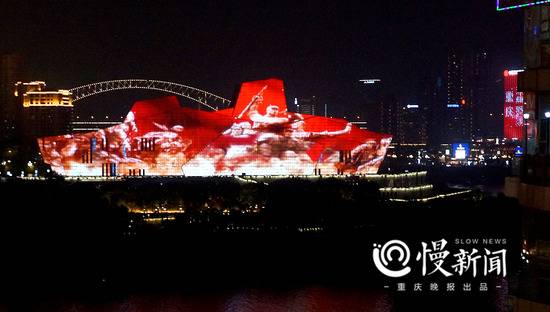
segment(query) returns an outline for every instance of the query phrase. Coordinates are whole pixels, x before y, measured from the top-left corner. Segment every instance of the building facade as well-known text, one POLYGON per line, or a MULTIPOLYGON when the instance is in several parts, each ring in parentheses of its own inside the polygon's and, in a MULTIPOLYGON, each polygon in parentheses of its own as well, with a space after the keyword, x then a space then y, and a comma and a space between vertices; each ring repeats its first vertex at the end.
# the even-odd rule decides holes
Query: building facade
POLYGON ((504 121, 503 125, 504 137, 511 140, 523 140, 524 134, 524 99, 523 92, 518 92, 517 87, 517 81, 518 73, 523 70, 505 70, 503 75, 504 87, 504 121))
POLYGON ((318 107, 318 100, 316 96, 313 96, 309 98, 295 98, 295 101, 294 101, 296 112, 301 114, 316 115, 320 115, 318 114, 322 112, 321 111, 320 107, 318 107))
POLYGON ((72 95, 68 90, 46 91, 46 83, 42 81, 35 81, 31 82, 17 82, 15 85, 15 94, 21 107, 21 125, 20 129, 22 138, 26 141, 33 141, 37 138, 43 136, 55 135, 71 132, 71 123, 73 108, 72 99, 72 95))
POLYGON ((176 97, 172 97, 136 102, 121 124, 87 133, 66 133, 62 135, 42 137, 37 140, 43 160, 57 173, 70 176, 118 176, 151 175, 159 176, 174 175, 198 176, 235 175, 335 175, 376 173, 382 162, 391 140, 391 136, 360 129, 343 119, 329 118, 287 111, 286 98, 284 94, 282 81, 277 78, 243 83, 234 107, 216 111, 203 111, 181 107, 176 97))
POLYGON ((473 123, 472 118, 472 109, 471 102, 467 97, 467 88, 465 79, 465 75, 467 70, 465 67, 467 64, 465 56, 461 53, 457 51, 450 51, 448 55, 447 64, 447 75, 446 80, 447 98, 443 116, 444 120, 442 129, 443 135, 443 141, 446 143, 464 141, 469 141, 473 138, 472 127, 473 123))
POLYGON ((427 144, 427 124, 426 120, 427 112, 427 107, 415 99, 411 99, 404 104, 398 112, 397 134, 394 138, 395 143, 416 144, 427 144))

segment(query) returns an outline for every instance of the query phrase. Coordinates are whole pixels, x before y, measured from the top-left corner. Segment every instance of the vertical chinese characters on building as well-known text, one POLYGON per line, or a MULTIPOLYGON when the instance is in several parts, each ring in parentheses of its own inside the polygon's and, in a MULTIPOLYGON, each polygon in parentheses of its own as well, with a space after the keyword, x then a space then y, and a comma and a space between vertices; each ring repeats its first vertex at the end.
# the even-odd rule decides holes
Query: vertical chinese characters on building
POLYGON ((508 139, 514 139, 521 140, 523 137, 523 104, 524 106, 523 92, 517 92, 517 86, 518 70, 506 70, 504 73, 504 125, 504 137, 508 139))

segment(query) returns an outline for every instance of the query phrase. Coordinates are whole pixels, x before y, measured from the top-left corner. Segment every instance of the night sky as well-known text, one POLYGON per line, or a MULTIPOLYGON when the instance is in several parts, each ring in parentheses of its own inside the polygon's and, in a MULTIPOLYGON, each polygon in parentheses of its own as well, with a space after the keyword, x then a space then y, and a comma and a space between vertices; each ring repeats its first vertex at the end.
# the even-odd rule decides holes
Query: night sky
MULTIPOLYGON (((453 47, 465 49, 487 48, 493 59, 495 80, 505 67, 522 67, 522 15, 520 10, 496 12, 494 0, 375 1, 371 0, 356 3, 273 1, 268 2, 218 1, 8 1, 4 0, 0 6, 0 52, 15 52, 24 56, 29 80, 45 80, 52 89, 69 88, 96 81, 127 78, 159 79, 188 84, 231 99, 237 85, 243 81, 275 77, 284 79, 288 98, 316 95, 322 103, 328 103, 331 111, 341 113, 361 109, 362 101, 360 78, 382 78, 384 91, 403 96, 413 95, 422 79, 444 73, 447 49, 453 47)), ((96 97, 94 101, 117 101, 112 97, 96 97)))

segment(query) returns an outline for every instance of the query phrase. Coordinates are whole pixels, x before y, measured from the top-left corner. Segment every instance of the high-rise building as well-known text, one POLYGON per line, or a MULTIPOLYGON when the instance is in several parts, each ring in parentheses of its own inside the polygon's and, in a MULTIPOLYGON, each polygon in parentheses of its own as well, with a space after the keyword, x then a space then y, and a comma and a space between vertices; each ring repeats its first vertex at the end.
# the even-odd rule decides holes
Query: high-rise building
POLYGON ((365 121, 368 125, 369 130, 376 131, 384 131, 388 127, 383 126, 384 120, 387 120, 387 112, 384 112, 387 108, 383 105, 387 104, 381 100, 383 100, 382 91, 382 81, 379 79, 370 78, 368 79, 363 79, 359 80, 360 84, 359 91, 363 98, 362 111, 365 115, 365 121))
POLYGON ((472 129, 472 108, 470 99, 466 96, 468 93, 465 83, 465 56, 457 51, 450 51, 448 55, 447 66, 447 77, 446 81, 447 91, 447 100, 443 115, 444 123, 442 128, 443 134, 442 140, 446 143, 465 141, 469 141, 473 138, 472 129))
POLYGON ((21 112, 21 132, 22 136, 27 142, 31 142, 38 137, 56 135, 64 133, 71 133, 70 127, 73 108, 71 92, 67 90, 47 91, 45 89, 46 84, 42 81, 25 82, 17 82, 15 86, 15 94, 22 108, 21 112))
POLYGON ((397 114, 398 121, 397 126, 397 133, 393 140, 395 143, 419 144, 427 144, 427 128, 426 117, 427 109, 415 99, 411 99, 403 105, 397 114))
POLYGON ((295 104, 297 113, 304 114, 315 115, 320 112, 320 110, 317 106, 317 100, 316 96, 313 96, 309 98, 295 98, 294 104, 295 104))
POLYGON ((432 147, 439 146, 443 141, 443 134, 441 130, 444 126, 445 121, 442 117, 445 112, 447 99, 446 98, 447 94, 444 83, 444 79, 440 76, 435 78, 428 76, 423 81, 419 94, 419 103, 422 108, 425 115, 426 126, 429 131, 427 131, 427 144, 432 147))
POLYGON ((447 59, 446 88, 446 100, 441 109, 440 118, 443 118, 443 123, 438 127, 443 132, 439 143, 465 142, 475 139, 502 136, 502 112, 498 105, 498 99, 497 92, 499 88, 496 77, 492 77, 491 60, 488 50, 482 48, 466 52, 462 50, 450 50, 447 59))
POLYGON ((488 51, 484 49, 479 49, 470 55, 466 73, 467 81, 466 85, 467 89, 467 95, 466 97, 469 102, 472 116, 472 134, 473 138, 482 138, 500 136, 501 132, 499 125, 500 123, 494 118, 500 117, 501 109, 498 110, 495 91, 497 87, 491 77, 491 59, 488 51))
POLYGON ((506 70, 504 73, 504 94, 505 92, 504 101, 504 137, 510 139, 523 140, 523 127, 524 99, 523 92, 518 92, 517 87, 517 74, 523 70, 506 70))
POLYGON ((400 115, 402 108, 401 102, 398 97, 394 95, 389 94, 384 96, 379 104, 380 112, 380 120, 379 131, 396 136, 398 134, 399 122, 400 115))
POLYGON ((18 81, 22 80, 24 75, 23 70, 22 60, 20 56, 13 54, 0 55, 0 141, 5 141, 14 139, 17 133, 17 119, 20 115, 20 107, 17 100, 14 95, 14 84, 18 81))
MULTIPOLYGON (((546 4, 526 8, 524 16, 524 39, 523 51, 525 71, 518 73, 518 91, 523 92, 524 102, 524 131, 527 135, 523 140, 524 154, 532 155, 533 160, 525 156, 523 170, 528 169, 532 172, 521 172, 528 177, 533 172, 546 172, 543 178, 548 180, 548 173, 547 168, 536 168, 542 162, 528 163, 536 159, 536 154, 547 158, 550 153, 550 120, 547 116, 547 112, 550 112, 550 100, 548 96, 550 89, 550 75, 548 71, 550 64, 550 5, 546 4)), ((547 209, 550 209, 550 202, 547 202, 547 209)))

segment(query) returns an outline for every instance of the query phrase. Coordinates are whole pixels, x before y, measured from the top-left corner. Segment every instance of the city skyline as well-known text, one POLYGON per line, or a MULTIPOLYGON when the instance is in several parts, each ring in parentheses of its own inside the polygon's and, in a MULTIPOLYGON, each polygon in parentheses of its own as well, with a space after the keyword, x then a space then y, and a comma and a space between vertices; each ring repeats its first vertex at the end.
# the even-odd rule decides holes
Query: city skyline
POLYGON ((0 195, 4 198, 5 267, 0 280, 6 290, 0 298, 0 308, 34 311, 97 310, 276 311, 363 311, 370 308, 382 311, 437 310, 516 311, 550 309, 550 63, 550 0, 452 0, 430 1, 376 0, 359 2, 223 1, 131 1, 7 0, 0 4, 0 195))
POLYGON ((497 80, 502 68, 515 68, 521 65, 521 14, 516 11, 496 12, 493 2, 479 3, 473 1, 430 3, 418 3, 374 1, 359 6, 307 4, 280 2, 257 5, 239 5, 206 3, 182 5, 168 2, 160 6, 150 2, 138 5, 96 3, 83 5, 57 1, 39 4, 15 3, 3 9, 5 34, 0 42, 0 52, 22 54, 29 80, 44 80, 55 89, 70 88, 87 83, 113 79, 132 78, 158 79, 188 84, 232 99, 239 81, 277 77, 287 81, 289 98, 317 96, 321 105, 328 104, 331 113, 339 115, 366 109, 367 116, 371 114, 361 93, 360 79, 375 77, 383 79, 383 92, 415 97, 422 78, 444 75, 448 49, 488 49, 494 63, 492 77, 497 80))

